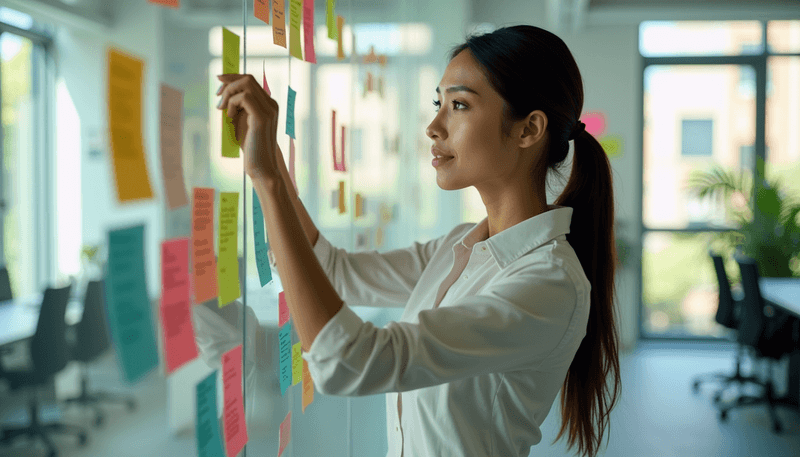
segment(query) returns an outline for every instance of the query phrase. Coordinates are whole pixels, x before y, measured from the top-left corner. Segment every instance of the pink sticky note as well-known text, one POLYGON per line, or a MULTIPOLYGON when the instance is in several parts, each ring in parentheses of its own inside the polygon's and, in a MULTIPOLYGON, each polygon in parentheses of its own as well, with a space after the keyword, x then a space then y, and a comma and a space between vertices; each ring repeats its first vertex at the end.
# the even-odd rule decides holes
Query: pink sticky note
POLYGON ((279 434, 279 448, 278 457, 280 457, 290 440, 291 434, 291 411, 288 411, 287 415, 280 425, 279 434))
POLYGON ((288 321, 290 317, 290 313, 288 307, 285 296, 283 291, 279 293, 279 327, 284 325, 288 321))
POLYGON ((290 145, 289 172, 296 194, 300 194, 299 193, 296 182, 295 175, 295 148, 294 139, 290 137, 290 145))
POLYGON ((313 38, 314 36, 314 0, 303 0, 303 22, 304 32, 305 60, 311 63, 316 63, 313 38))
POLYGON ((346 169, 345 154, 345 127, 346 126, 342 125, 341 130, 341 155, 340 166, 339 170, 344 172, 347 171, 346 169))
POLYGON ((235 457, 243 448, 248 440, 245 418, 242 391, 242 345, 238 345, 222 355, 222 360, 224 395, 224 433, 227 457, 235 457))
POLYGON ((263 67, 263 87, 266 92, 271 96, 271 92, 268 86, 267 81, 265 70, 265 62, 264 60, 263 67))
POLYGON ((167 373, 170 374, 180 367, 199 356, 191 316, 191 286, 189 274, 189 238, 180 238, 162 242, 162 287, 160 308, 167 373))
POLYGON ((604 132, 606 127, 606 123, 605 116, 600 112, 591 112, 583 114, 580 119, 585 125, 585 130, 591 134, 596 137, 600 137, 604 132))

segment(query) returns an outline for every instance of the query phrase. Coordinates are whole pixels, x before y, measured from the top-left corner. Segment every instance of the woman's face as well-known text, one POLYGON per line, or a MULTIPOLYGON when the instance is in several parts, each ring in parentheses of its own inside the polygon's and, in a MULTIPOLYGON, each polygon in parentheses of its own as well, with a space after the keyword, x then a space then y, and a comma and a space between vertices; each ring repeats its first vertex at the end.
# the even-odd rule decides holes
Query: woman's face
POLYGON ((437 89, 436 115, 426 130, 426 134, 434 141, 433 148, 440 150, 432 152, 453 157, 440 161, 436 168, 438 186, 445 190, 455 190, 475 185, 480 192, 497 190, 523 178, 528 179, 532 155, 520 149, 521 144, 519 137, 523 122, 515 123, 508 138, 502 134, 502 124, 503 99, 490 85, 470 51, 466 49, 454 57, 448 65, 437 89))

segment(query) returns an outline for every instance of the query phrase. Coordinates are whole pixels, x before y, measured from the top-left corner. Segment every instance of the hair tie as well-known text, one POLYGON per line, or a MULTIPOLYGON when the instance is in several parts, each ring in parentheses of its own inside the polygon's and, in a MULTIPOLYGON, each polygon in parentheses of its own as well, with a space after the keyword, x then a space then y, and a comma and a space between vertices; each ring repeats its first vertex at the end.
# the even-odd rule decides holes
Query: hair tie
POLYGON ((583 122, 579 121, 569 138, 569 140, 574 140, 577 136, 579 134, 583 131, 585 130, 585 125, 583 122))

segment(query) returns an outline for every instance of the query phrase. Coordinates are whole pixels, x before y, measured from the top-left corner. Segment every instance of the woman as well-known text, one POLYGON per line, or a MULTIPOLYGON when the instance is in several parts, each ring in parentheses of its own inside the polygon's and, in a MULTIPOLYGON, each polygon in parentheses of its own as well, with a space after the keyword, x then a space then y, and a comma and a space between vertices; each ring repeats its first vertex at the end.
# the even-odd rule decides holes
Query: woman
POLYGON ((323 394, 349 396, 387 393, 388 456, 526 456, 541 439, 540 428, 558 392, 562 390, 560 436, 568 430, 570 449, 577 443, 581 454, 596 455, 619 387, 618 339, 614 313, 614 204, 609 160, 600 145, 579 120, 583 102, 582 79, 573 57, 560 37, 533 26, 515 26, 473 37, 454 49, 437 90, 436 114, 426 131, 431 140, 439 188, 453 190, 476 186, 489 216, 478 224, 462 224, 440 238, 382 254, 375 252, 349 253, 331 246, 315 227, 295 193, 275 139, 279 107, 250 75, 222 75, 220 108, 227 108, 245 153, 245 170, 251 177, 263 209, 275 262, 315 385, 323 394), (380 328, 363 321, 344 304, 404 307, 402 319, 380 328), (553 206, 546 203, 545 184, 549 169, 558 175, 572 139, 575 151, 570 180, 553 206))

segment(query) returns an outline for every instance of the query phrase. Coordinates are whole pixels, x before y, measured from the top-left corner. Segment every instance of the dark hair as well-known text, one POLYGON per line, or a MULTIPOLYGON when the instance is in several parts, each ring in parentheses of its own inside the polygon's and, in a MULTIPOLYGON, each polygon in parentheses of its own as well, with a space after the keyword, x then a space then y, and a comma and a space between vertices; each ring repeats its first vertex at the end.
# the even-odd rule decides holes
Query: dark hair
MULTIPOLYGON (((616 300, 615 277, 617 258, 614 230, 614 204, 611 169, 608 158, 600 143, 589 132, 579 131, 575 138, 571 175, 562 194, 555 200, 555 204, 574 208, 567 240, 574 250, 591 285, 591 303, 586 333, 569 368, 561 390, 562 425, 554 443, 568 430, 568 450, 578 443, 578 452, 593 457, 600 447, 610 412, 615 405, 621 384, 618 351, 619 346, 614 304, 616 300), (609 375, 613 385, 613 393, 608 400, 605 395, 610 392, 609 375)), ((532 111, 542 110, 548 118, 546 152, 531 171, 534 183, 546 182, 547 172, 551 170, 564 181, 560 168, 568 155, 570 138, 577 126, 583 106, 583 83, 577 64, 565 43, 553 33, 530 25, 520 25, 498 29, 487 34, 469 36, 466 42, 452 49, 450 60, 467 48, 481 66, 490 84, 503 97, 503 134, 509 135, 511 123, 526 118, 532 111)))

